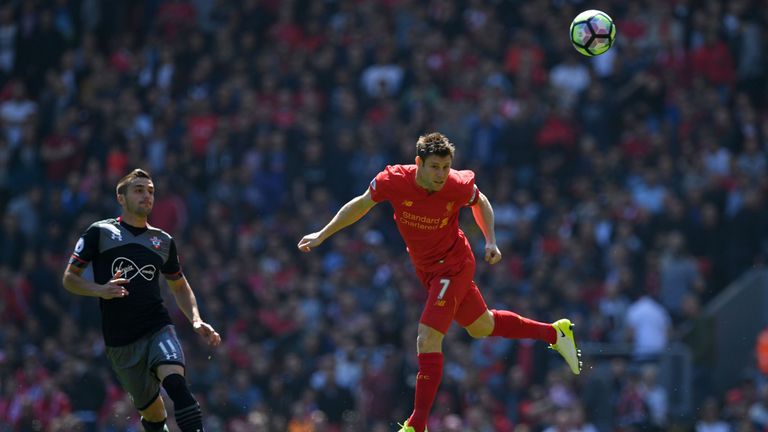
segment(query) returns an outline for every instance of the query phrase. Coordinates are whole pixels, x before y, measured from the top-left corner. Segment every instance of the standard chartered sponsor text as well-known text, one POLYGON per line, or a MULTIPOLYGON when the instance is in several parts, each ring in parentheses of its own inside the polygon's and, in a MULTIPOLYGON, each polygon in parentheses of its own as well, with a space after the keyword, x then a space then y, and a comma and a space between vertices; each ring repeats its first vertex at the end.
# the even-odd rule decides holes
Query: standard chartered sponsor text
POLYGON ((403 211, 400 220, 403 224, 407 225, 414 228, 426 230, 433 230, 438 229, 441 219, 439 218, 432 218, 425 216, 416 215, 406 211, 403 211))

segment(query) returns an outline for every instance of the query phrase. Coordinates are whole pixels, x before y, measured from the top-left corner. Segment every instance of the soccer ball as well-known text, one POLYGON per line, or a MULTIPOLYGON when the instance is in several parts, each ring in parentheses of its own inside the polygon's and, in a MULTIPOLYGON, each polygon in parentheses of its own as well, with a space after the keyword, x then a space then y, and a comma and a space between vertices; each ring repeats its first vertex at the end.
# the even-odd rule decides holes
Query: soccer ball
POLYGON ((586 56, 597 56, 607 51, 612 45, 615 39, 616 29, 612 19, 604 12, 597 10, 586 10, 575 17, 570 26, 570 33, 571 41, 575 49, 580 53, 586 56))

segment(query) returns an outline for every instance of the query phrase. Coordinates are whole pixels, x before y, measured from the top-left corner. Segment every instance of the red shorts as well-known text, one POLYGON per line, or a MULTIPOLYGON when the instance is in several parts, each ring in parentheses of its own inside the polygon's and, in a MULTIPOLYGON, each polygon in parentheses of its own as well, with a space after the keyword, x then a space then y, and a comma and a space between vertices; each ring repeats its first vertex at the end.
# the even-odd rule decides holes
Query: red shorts
POLYGON ((420 323, 435 329, 445 335, 453 320, 465 327, 473 323, 487 310, 487 306, 477 286, 473 280, 475 265, 474 257, 470 256, 461 264, 441 270, 429 272, 416 271, 423 285, 428 291, 428 296, 420 319, 420 323))

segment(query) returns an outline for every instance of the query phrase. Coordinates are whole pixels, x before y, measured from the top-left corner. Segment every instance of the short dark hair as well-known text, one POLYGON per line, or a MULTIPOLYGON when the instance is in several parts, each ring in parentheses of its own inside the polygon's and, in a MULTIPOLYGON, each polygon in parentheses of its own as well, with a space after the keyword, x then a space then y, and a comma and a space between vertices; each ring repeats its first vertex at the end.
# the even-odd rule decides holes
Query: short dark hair
POLYGON ((454 157, 455 147, 446 136, 438 132, 433 132, 420 136, 417 142, 416 147, 417 156, 421 157, 424 162, 428 156, 433 155, 442 157, 449 156, 454 157))
POLYGON ((128 185, 134 180, 140 178, 145 178, 152 181, 150 174, 146 171, 140 168, 136 168, 119 180, 116 188, 117 194, 125 195, 128 185))

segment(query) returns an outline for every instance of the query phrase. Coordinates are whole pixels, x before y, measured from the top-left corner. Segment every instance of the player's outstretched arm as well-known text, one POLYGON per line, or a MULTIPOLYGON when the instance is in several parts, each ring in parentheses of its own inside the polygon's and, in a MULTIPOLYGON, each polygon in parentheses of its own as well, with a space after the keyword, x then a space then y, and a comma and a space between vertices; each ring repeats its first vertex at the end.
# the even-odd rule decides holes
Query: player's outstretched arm
POLYGON ((169 287, 180 309, 192 324, 195 331, 204 338, 209 345, 214 346, 218 345, 221 341, 221 337, 212 326, 201 319, 195 295, 190 286, 185 276, 183 276, 177 279, 166 279, 169 287))
POLYGON ((478 191, 479 195, 476 203, 472 208, 474 218, 484 235, 486 243, 485 248, 485 255, 484 259, 491 264, 495 264, 501 260, 502 255, 496 243, 495 230, 494 226, 495 222, 494 212, 491 203, 483 193, 478 191))
POLYGON ((323 243, 328 238, 340 230, 354 223, 360 219, 373 207, 378 203, 372 199, 370 189, 366 189, 365 193, 352 199, 344 205, 324 228, 317 232, 305 235, 299 242, 297 246, 300 251, 307 252, 323 243))
POLYGON ((129 283, 129 280, 121 277, 121 271, 117 271, 112 279, 107 284, 101 285, 87 280, 82 277, 83 268, 77 267, 72 265, 68 265, 64 273, 62 280, 63 287, 73 294, 84 296, 99 297, 106 300, 117 298, 123 298, 128 295, 128 291, 123 285, 129 283))

